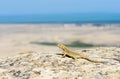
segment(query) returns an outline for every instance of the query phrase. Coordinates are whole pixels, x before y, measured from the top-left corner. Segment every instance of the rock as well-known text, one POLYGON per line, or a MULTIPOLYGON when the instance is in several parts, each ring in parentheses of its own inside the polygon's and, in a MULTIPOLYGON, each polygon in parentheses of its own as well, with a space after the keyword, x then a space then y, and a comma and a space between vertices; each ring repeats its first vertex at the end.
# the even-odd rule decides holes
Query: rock
POLYGON ((3 59, 0 60, 0 79, 120 79, 120 75, 119 77, 120 71, 120 63, 118 59, 120 58, 120 48, 113 47, 106 48, 108 47, 103 47, 99 48, 96 48, 90 49, 86 51, 83 52, 87 54, 92 58, 98 60, 104 60, 108 62, 106 63, 94 63, 89 61, 85 59, 79 59, 75 60, 73 59, 68 57, 62 58, 62 56, 53 54, 42 54, 35 52, 34 53, 22 54, 16 56, 3 59))

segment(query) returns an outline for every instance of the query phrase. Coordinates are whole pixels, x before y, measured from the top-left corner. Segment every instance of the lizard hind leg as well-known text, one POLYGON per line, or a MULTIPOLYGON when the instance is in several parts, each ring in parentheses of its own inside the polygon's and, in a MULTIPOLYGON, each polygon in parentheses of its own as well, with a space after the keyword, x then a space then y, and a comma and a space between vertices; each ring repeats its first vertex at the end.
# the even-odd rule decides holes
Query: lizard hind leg
POLYGON ((74 57, 72 58, 74 62, 77 62, 78 60, 78 58, 74 57))

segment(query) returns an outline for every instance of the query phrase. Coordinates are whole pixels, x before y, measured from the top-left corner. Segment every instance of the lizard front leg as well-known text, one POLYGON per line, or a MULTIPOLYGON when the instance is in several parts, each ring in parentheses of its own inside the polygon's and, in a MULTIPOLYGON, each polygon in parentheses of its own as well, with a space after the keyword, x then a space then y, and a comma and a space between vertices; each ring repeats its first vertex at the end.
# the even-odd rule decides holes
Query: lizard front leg
POLYGON ((64 53, 63 51, 63 57, 62 55, 63 59, 66 55, 65 51, 64 53))

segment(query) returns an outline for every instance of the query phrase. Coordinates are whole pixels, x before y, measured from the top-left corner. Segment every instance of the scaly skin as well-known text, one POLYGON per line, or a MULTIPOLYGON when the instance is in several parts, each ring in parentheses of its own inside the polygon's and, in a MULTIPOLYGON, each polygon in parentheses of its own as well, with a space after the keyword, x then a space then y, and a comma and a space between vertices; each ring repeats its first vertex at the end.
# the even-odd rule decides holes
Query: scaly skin
POLYGON ((103 63, 105 61, 100 61, 92 59, 87 55, 86 55, 82 53, 80 53, 74 52, 67 48, 64 44, 60 43, 59 42, 58 46, 61 50, 62 48, 64 55, 63 53, 63 57, 65 57, 67 55, 72 58, 75 59, 77 59, 82 58, 95 63, 103 63))

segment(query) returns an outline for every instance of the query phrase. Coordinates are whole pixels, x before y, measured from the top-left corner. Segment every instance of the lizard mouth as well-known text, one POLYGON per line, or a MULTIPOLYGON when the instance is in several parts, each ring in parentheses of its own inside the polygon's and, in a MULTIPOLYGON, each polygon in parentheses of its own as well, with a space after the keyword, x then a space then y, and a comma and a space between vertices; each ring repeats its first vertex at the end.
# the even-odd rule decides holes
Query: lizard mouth
POLYGON ((61 44, 56 45, 59 47, 61 47, 61 44))

